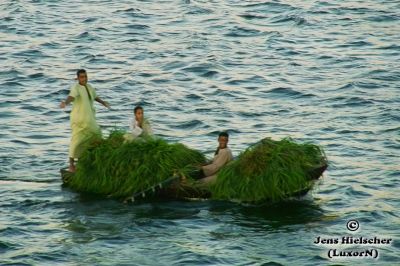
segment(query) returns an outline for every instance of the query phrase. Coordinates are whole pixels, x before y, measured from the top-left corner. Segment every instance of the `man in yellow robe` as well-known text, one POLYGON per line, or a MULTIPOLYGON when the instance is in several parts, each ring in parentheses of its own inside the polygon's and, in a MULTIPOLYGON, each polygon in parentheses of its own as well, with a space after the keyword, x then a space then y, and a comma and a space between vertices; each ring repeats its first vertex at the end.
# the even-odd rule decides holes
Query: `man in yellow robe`
POLYGON ((78 83, 72 86, 69 95, 66 100, 61 102, 60 107, 65 108, 69 103, 74 102, 70 116, 70 120, 72 131, 72 136, 69 151, 69 172, 75 172, 75 159, 79 158, 84 150, 87 143, 90 139, 97 135, 101 135, 100 127, 97 124, 95 116, 95 109, 93 105, 94 101, 96 101, 108 108, 110 108, 108 103, 102 100, 98 97, 94 88, 86 82, 88 81, 86 70, 81 69, 77 71, 78 83))

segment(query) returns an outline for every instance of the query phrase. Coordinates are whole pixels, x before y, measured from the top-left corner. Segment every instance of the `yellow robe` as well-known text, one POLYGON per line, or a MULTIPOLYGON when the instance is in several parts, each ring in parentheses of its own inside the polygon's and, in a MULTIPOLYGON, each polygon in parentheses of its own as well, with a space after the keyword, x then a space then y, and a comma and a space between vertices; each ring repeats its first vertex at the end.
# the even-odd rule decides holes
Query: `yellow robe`
POLYGON ((72 110, 70 116, 70 120, 72 131, 72 135, 69 152, 69 157, 74 158, 79 158, 91 138, 97 135, 100 136, 101 132, 99 127, 97 124, 95 116, 95 109, 93 105, 94 100, 97 96, 94 88, 87 83, 87 88, 89 92, 91 97, 89 99, 88 93, 85 87, 79 84, 74 84, 71 88, 69 96, 75 97, 74 98, 72 110))

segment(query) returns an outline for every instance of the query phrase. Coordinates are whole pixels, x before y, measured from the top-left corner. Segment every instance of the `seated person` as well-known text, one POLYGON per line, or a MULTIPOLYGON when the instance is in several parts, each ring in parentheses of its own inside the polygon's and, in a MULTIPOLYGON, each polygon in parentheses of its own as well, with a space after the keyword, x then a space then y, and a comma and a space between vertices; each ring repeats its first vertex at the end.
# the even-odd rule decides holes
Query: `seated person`
POLYGON ((151 136, 153 135, 152 130, 150 124, 147 119, 144 118, 144 112, 143 107, 137 105, 134 109, 134 118, 131 124, 130 129, 131 129, 131 133, 125 134, 124 136, 127 141, 130 141, 138 137, 147 136, 151 136))
POLYGON ((231 151, 228 147, 227 145, 229 140, 229 134, 226 132, 221 132, 218 137, 219 146, 218 147, 216 151, 213 159, 211 163, 203 166, 202 165, 201 169, 205 177, 199 180, 204 183, 209 184, 215 181, 217 176, 217 172, 225 165, 230 161, 233 160, 232 152, 231 151))

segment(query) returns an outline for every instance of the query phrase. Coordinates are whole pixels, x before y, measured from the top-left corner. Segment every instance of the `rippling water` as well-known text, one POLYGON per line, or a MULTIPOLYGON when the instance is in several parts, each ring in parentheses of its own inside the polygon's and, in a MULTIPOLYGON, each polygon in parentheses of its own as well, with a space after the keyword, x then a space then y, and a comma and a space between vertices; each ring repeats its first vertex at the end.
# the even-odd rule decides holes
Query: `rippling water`
POLYGON ((400 116, 400 3, 396 1, 184 1, 16 1, 4 0, 0 5, 0 248, 0 264, 31 265, 185 265, 189 264, 258 265, 376 264, 395 265, 399 260, 400 116), (113 201, 90 198, 62 189, 58 169, 67 165, 67 152, 70 134, 68 113, 57 108, 60 101, 65 98, 74 79, 76 68, 88 68, 90 81, 113 108, 110 112, 98 106, 98 120, 105 132, 114 127, 127 127, 134 105, 142 104, 151 120, 156 134, 172 141, 179 141, 210 154, 215 147, 215 133, 224 128, 231 132, 231 146, 235 155, 252 143, 264 137, 280 138, 287 136, 324 145, 331 166, 322 180, 307 197, 276 205, 248 206, 224 202, 156 202, 128 205, 113 201), (330 261, 327 257, 328 247, 312 244, 317 236, 340 237, 347 234, 346 221, 357 218, 361 225, 355 236, 384 236, 397 239, 392 245, 379 247, 380 259, 345 259, 330 261))

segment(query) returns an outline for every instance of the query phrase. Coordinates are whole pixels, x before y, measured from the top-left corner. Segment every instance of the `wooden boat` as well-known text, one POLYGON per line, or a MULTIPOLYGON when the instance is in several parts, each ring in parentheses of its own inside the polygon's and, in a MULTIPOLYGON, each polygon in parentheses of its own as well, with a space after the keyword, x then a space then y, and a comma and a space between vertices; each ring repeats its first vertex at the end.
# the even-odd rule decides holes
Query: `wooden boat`
MULTIPOLYGON (((212 195, 206 186, 194 185, 191 183, 187 182, 180 176, 172 176, 172 177, 152 187, 134 194, 131 196, 124 199, 125 202, 132 201, 145 200, 153 198, 159 199, 178 200, 208 199, 210 199, 212 195)), ((308 174, 309 182, 314 182, 320 178, 328 166, 326 162, 312 169, 308 174)), ((60 169, 63 185, 68 187, 69 181, 74 178, 74 173, 69 172, 67 169, 60 169)), ((286 196, 288 197, 286 198, 304 196, 311 188, 307 188, 305 189, 300 189, 286 196)))

